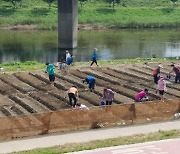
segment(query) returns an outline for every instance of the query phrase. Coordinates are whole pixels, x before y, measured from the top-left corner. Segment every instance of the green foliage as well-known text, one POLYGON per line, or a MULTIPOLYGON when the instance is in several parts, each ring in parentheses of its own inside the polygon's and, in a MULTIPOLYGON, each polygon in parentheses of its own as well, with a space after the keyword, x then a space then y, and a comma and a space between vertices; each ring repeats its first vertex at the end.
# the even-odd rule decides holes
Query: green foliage
POLYGON ((16 4, 17 2, 21 2, 22 5, 22 0, 2 0, 6 2, 11 2, 13 6, 13 8, 16 8, 16 4))
POLYGON ((105 0, 105 2, 109 3, 109 5, 113 7, 113 11, 115 6, 115 5, 120 3, 122 1, 120 0, 105 0))
POLYGON ((175 5, 175 3, 179 0, 169 0, 173 2, 173 8, 175 5))
POLYGON ((49 4, 49 11, 51 8, 51 4, 57 0, 42 0, 45 2, 49 4))
POLYGON ((45 64, 39 63, 35 61, 20 62, 16 61, 18 62, 12 62, 0 64, 0 67, 3 67, 5 72, 14 71, 12 72, 17 71, 27 71, 38 70, 43 69, 45 68, 45 64))
MULTIPOLYGON (((180 28, 180 17, 179 19, 180 13, 180 0, 176 2, 177 7, 172 10, 172 2, 169 0, 121 0, 120 5, 116 5, 115 11, 107 6, 107 3, 104 2, 104 0, 87 0, 83 6, 83 10, 79 9, 78 19, 80 24, 84 24, 92 26, 99 26, 103 27, 103 26, 107 27, 109 26, 113 28, 180 28), (122 7, 123 3, 126 7, 122 7)), ((41 0, 22 0, 23 2, 21 9, 11 9, 11 3, 4 2, 4 0, 0 0, 0 26, 2 27, 20 25, 34 25, 38 27, 38 29, 57 30, 57 23, 58 25, 57 19, 58 13, 56 0, 54 3, 51 3, 51 10, 47 10, 47 3, 41 0)))
POLYGON ((89 0, 79 0, 81 6, 81 10, 82 8, 86 1, 87 2, 89 0))

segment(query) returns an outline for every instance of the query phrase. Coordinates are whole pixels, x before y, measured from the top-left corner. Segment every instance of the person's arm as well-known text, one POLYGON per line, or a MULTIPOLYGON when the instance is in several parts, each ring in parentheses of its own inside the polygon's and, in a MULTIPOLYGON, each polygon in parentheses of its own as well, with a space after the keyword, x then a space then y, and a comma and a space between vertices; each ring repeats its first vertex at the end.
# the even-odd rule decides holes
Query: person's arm
POLYGON ((76 93, 77 98, 79 98, 78 89, 76 93))
POLYGON ((167 91, 166 81, 164 81, 164 91, 167 91))

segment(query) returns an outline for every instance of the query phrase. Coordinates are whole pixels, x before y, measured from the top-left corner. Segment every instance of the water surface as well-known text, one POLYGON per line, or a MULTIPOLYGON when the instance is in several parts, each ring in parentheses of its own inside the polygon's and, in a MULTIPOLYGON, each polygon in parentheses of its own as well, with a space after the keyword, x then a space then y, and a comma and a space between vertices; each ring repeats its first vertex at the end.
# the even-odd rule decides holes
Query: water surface
MULTIPOLYGON (((99 58, 104 60, 142 57, 140 58, 157 57, 180 57, 180 30, 176 29, 172 30, 163 29, 165 30, 121 30, 87 31, 79 31, 78 36, 78 47, 71 52, 75 57, 75 61, 90 61, 92 52, 95 47, 99 49, 98 50, 99 58)), ((36 60, 40 62, 51 62, 58 61, 65 56, 65 50, 58 50, 57 46, 57 31, 6 31, 2 30, 4 31, 0 31, 0 62, 2 63, 14 61, 22 61, 20 62, 36 60)))

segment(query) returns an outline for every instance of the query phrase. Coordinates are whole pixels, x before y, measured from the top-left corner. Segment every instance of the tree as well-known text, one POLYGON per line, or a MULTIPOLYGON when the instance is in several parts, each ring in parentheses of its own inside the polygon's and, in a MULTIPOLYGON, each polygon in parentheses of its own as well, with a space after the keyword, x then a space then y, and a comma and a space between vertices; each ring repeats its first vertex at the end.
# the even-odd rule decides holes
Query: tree
POLYGON ((21 2, 22 4, 22 0, 2 0, 6 2, 11 2, 14 8, 16 8, 16 4, 17 2, 21 2))
POLYGON ((57 0, 42 0, 47 3, 48 3, 49 7, 49 11, 51 8, 52 3, 56 1, 57 0))
POLYGON ((81 6, 81 10, 83 6, 86 1, 89 1, 87 0, 79 0, 81 6))
POLYGON ((173 9, 175 5, 175 4, 178 0, 169 0, 173 2, 173 9))
POLYGON ((110 7, 112 5, 114 11, 114 9, 115 5, 120 3, 122 1, 120 0, 104 0, 110 4, 110 7))

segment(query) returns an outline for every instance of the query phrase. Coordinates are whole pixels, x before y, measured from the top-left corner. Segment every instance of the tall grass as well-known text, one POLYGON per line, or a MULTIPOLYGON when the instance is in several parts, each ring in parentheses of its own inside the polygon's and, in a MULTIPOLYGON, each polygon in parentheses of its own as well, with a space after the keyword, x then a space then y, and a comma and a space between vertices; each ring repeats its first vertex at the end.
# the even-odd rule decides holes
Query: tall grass
MULTIPOLYGON (((90 0, 81 8, 79 5, 79 24, 88 24, 91 26, 107 26, 117 28, 180 28, 180 1, 178 2, 176 7, 174 9, 170 0, 127 0, 122 1, 125 5, 116 5, 114 10, 106 3, 100 1, 90 0)), ((57 11, 57 2, 52 4, 51 10, 48 9, 48 4, 40 0, 26 0, 22 2, 22 7, 18 6, 14 10, 10 3, 5 3, 4 1, 0 0, 0 27, 13 25, 36 25, 40 29, 57 29, 57 20, 58 16, 57 11)))

